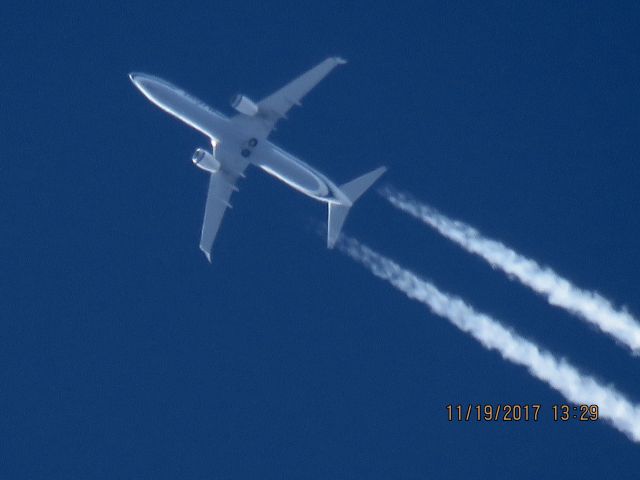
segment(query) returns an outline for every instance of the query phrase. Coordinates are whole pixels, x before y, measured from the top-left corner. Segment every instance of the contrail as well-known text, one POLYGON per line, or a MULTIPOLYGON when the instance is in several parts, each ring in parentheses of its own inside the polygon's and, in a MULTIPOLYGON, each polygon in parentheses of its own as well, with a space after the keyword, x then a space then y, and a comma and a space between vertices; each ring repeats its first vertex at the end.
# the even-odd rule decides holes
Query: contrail
POLYGON ((339 249, 366 267, 376 276, 387 281, 409 297, 428 306, 433 313, 445 318, 463 331, 470 334, 486 348, 499 352, 504 359, 526 367, 533 376, 541 380, 559 392, 569 401, 577 404, 598 405, 600 417, 610 422, 615 428, 624 433, 634 442, 640 442, 640 406, 635 405, 612 387, 602 385, 595 379, 582 373, 563 359, 559 359, 549 352, 542 350, 534 343, 518 335, 487 315, 479 313, 459 298, 447 295, 439 290, 432 284, 421 279, 414 274, 355 240, 343 235, 338 244, 339 249))
POLYGON ((450 219, 433 208, 418 201, 409 195, 398 191, 390 187, 386 187, 379 192, 394 206, 432 227, 444 236, 461 246, 467 251, 478 255, 510 276, 517 278, 520 282, 546 298, 551 305, 563 308, 595 326, 630 348, 634 355, 640 355, 640 324, 632 315, 623 309, 617 309, 606 299, 597 293, 580 289, 548 267, 543 267, 534 261, 523 256, 501 243, 485 237, 477 230, 459 221, 450 219))

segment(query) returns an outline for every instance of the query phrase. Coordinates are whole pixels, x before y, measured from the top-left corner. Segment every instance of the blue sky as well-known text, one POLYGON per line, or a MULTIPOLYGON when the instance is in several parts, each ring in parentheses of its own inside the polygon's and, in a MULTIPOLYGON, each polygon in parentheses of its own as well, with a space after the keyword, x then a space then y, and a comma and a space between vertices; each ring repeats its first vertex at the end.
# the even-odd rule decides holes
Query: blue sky
MULTIPOLYGON (((259 99, 328 55, 343 55, 350 63, 331 74, 279 128, 272 140, 341 183, 382 164, 390 167, 385 180, 556 270, 576 283, 640 313, 638 196, 640 145, 640 48, 637 32, 640 9, 632 2, 494 2, 365 4, 233 1, 164 5, 141 2, 100 8, 79 3, 53 7, 5 3, 0 11, 3 74, 0 84, 1 221, 0 332, 0 478, 444 478, 637 477, 638 446, 606 424, 553 423, 550 407, 565 400, 556 392, 399 293, 338 252, 326 250, 314 226, 325 219, 325 208, 257 170, 249 170, 222 225, 211 266, 198 249, 207 177, 190 163, 191 154, 207 140, 154 107, 131 85, 126 73, 139 70, 163 77, 229 114, 228 99, 238 91, 259 99), (544 415, 538 423, 448 423, 447 403, 542 403, 544 415)), ((639 363, 626 350, 395 209, 373 191, 360 200, 349 216, 346 231, 522 334, 640 402, 639 363)))

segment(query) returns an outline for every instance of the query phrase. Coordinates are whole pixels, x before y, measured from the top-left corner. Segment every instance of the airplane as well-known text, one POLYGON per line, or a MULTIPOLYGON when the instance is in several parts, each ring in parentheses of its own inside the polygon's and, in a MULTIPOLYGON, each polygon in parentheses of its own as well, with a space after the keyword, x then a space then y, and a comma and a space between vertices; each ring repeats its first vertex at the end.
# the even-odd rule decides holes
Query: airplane
POLYGON ((347 183, 338 186, 321 173, 301 160, 270 142, 268 138, 280 119, 286 119, 287 112, 294 106, 300 106, 301 99, 338 65, 346 64, 345 60, 339 57, 329 57, 272 94, 257 102, 240 93, 231 98, 231 105, 237 113, 229 118, 177 87, 155 76, 134 72, 129 74, 129 78, 145 97, 163 110, 209 137, 212 151, 202 148, 196 148, 191 161, 201 169, 210 173, 210 177, 200 242, 200 248, 210 263, 212 247, 226 209, 232 207, 229 202, 232 192, 238 191, 236 184, 239 178, 245 177, 244 172, 248 165, 253 164, 307 196, 328 204, 328 222, 327 247, 333 249, 350 209, 359 197, 386 171, 386 167, 380 167, 347 183))

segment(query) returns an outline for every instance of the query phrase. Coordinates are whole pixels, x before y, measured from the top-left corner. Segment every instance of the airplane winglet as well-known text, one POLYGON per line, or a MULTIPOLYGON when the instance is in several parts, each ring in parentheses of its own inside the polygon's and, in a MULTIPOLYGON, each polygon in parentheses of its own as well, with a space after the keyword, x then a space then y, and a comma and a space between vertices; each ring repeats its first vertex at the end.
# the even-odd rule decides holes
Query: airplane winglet
POLYGON ((210 251, 206 251, 205 249, 201 247, 200 249, 204 254, 210 264, 212 263, 211 257, 211 253, 210 251))

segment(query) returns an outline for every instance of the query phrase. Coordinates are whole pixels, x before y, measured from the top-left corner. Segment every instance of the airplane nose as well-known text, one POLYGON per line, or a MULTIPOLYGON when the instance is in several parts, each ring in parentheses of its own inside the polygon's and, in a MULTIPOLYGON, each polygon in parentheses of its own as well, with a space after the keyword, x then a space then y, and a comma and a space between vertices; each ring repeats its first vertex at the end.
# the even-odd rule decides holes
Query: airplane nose
POLYGON ((151 84, 148 80, 148 76, 142 73, 138 72, 131 72, 128 76, 135 87, 142 91, 143 93, 148 90, 151 84))
POLYGON ((128 76, 133 84, 138 89, 147 96, 152 95, 156 95, 162 91, 163 84, 154 77, 150 75, 144 73, 138 72, 130 72, 128 76))

